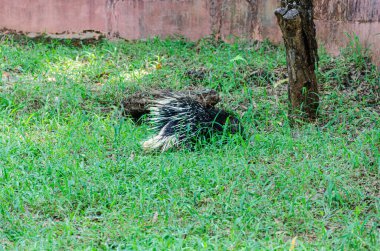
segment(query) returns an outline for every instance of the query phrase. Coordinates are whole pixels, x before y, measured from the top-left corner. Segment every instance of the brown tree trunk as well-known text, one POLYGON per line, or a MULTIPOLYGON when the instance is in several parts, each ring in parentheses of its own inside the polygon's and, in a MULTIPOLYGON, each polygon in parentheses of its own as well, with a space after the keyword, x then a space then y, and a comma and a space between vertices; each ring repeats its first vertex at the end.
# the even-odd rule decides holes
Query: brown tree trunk
POLYGON ((319 104, 319 100, 316 76, 314 71, 318 58, 315 26, 313 20, 313 7, 312 0, 292 0, 290 1, 282 0, 282 7, 275 10, 275 14, 282 32, 286 50, 287 65, 289 78, 288 94, 289 96, 289 118, 292 124, 297 120, 310 121, 314 121, 317 116, 317 112, 319 104))

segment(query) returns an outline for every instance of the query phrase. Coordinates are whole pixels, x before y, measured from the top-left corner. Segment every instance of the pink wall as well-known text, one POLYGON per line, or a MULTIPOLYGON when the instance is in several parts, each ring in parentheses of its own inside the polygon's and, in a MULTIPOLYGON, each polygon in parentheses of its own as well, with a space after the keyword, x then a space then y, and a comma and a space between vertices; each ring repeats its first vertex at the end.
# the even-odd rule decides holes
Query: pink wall
MULTIPOLYGON (((118 37, 129 39, 137 39, 151 37, 157 35, 165 36, 175 34, 181 34, 193 40, 212 34, 227 40, 232 36, 260 39, 268 38, 274 42, 281 42, 281 35, 273 11, 279 4, 279 0, 0 0, 0 29, 6 29, 26 33, 35 33, 60 34, 68 37, 78 34, 85 36, 84 31, 94 31, 106 34, 109 38, 118 37)), ((348 40, 344 33, 354 33, 358 35, 364 45, 371 46, 374 53, 374 61, 380 66, 380 0, 341 0, 337 1, 323 0, 315 0, 315 19, 319 41, 324 44, 330 52, 337 53, 340 47, 345 45, 348 40)))
POLYGON ((0 28, 5 28, 18 31, 29 32, 61 33, 69 31, 72 32, 80 32, 84 30, 93 30, 106 31, 106 12, 105 0, 0 0, 0 28))

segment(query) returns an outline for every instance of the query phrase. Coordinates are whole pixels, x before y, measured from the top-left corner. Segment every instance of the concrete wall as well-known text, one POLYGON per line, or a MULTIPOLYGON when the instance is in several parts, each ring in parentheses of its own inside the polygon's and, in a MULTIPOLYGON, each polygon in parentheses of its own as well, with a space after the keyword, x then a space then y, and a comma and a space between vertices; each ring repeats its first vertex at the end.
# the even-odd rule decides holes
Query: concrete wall
MULTIPOLYGON (((94 31, 107 35, 109 38, 118 37, 129 39, 137 39, 151 37, 157 35, 165 36, 175 34, 181 34, 194 40, 213 34, 227 40, 234 36, 257 39, 261 40, 267 38, 274 42, 281 42, 281 34, 272 11, 279 5, 279 0, 0 0, 0 29, 4 29, 34 34, 39 33, 45 33, 69 37, 77 35, 81 36, 92 35, 94 31)), ((374 61, 380 66, 380 0, 341 0, 337 1, 323 0, 314 0, 315 6, 315 19, 319 41, 324 44, 329 51, 336 54, 341 46, 345 45, 348 40, 345 33, 354 33, 358 35, 365 46, 371 46, 374 53, 374 61)))

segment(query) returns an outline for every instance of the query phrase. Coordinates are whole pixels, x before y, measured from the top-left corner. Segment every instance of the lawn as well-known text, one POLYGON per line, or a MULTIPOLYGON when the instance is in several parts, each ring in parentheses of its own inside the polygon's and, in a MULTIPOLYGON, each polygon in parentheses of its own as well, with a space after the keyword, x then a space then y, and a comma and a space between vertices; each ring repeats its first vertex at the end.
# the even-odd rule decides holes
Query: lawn
POLYGON ((35 40, 5 36, 0 39, 0 70, 2 74, 0 85, 0 250, 116 249, 139 250, 218 249, 297 250, 323 249, 356 250, 380 250, 380 73, 368 60, 367 53, 354 39, 338 58, 331 58, 321 47, 318 74, 321 99, 319 120, 314 123, 290 127, 287 117, 286 67, 284 48, 274 46, 267 42, 238 41, 230 44, 205 39, 192 43, 182 38, 157 39, 135 42, 116 42, 102 41, 91 43, 43 39, 35 40), (119 103, 135 92, 169 88, 175 90, 194 88, 213 88, 221 94, 220 106, 239 114, 247 135, 217 135, 208 142, 199 142, 194 150, 180 149, 162 153, 145 153, 139 144, 152 134, 147 123, 137 123, 123 115, 119 103))

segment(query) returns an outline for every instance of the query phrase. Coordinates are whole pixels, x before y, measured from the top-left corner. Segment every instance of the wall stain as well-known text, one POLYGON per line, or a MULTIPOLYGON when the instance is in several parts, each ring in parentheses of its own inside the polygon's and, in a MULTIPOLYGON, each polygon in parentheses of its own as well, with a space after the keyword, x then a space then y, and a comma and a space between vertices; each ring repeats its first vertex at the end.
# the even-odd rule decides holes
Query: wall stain
POLYGON ((118 2, 123 2, 126 0, 106 0, 106 30, 107 28, 106 34, 108 38, 118 38, 120 37, 118 29, 118 17, 116 13, 116 6, 118 2))

